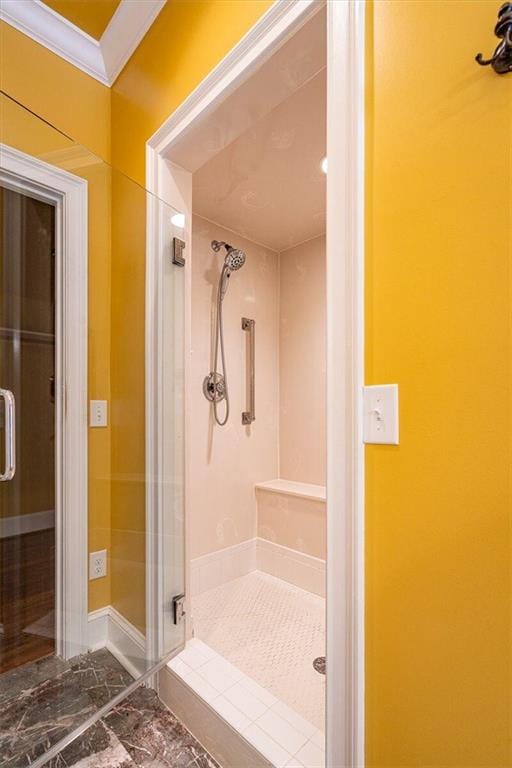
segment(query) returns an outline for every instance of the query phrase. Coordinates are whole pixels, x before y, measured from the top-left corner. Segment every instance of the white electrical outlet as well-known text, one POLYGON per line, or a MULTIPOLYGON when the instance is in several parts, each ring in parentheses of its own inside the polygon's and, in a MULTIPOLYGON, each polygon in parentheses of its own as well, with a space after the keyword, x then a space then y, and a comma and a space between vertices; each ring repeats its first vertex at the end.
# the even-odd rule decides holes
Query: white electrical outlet
POLYGON ((107 576, 107 550, 101 550, 89 554, 89 580, 93 580, 107 576))
POLYGON ((90 427, 107 427, 107 400, 90 400, 90 417, 89 421, 90 427))

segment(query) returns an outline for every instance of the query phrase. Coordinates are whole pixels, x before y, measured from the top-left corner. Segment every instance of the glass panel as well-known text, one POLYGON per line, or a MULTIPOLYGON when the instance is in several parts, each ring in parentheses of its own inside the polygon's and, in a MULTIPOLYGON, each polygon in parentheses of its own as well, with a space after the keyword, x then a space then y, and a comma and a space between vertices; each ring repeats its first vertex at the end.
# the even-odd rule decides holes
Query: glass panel
POLYGON ((4 631, 0 638, 0 763, 42 765, 49 747, 58 743, 184 643, 184 622, 175 624, 173 597, 184 592, 183 455, 184 368, 184 269, 172 263, 172 238, 184 234, 174 209, 3 94, 0 105, 0 387, 8 392, 0 403, 0 473, 9 464, 10 435, 16 438, 16 469, 13 477, 0 483, 0 613, 4 631), (88 453, 87 510, 82 519, 68 505, 70 478, 65 427, 75 394, 68 378, 71 353, 66 328, 70 281, 79 277, 66 198, 42 167, 29 166, 33 157, 87 182, 87 261, 88 283, 87 319, 80 322, 87 339, 87 399, 107 415, 105 426, 95 426, 82 414, 88 453), (164 415, 170 426, 161 469, 146 482, 146 319, 153 306, 146 307, 146 261, 164 258, 167 302, 157 310, 165 322, 159 342, 171 351, 157 386, 163 394, 164 415), (87 542, 66 571, 66 551, 75 547, 81 525, 87 542), (71 648, 65 639, 66 626, 72 626, 80 641, 71 648), (159 503, 154 520, 146 500, 157 497, 159 503), (77 561, 82 564, 82 581, 72 581, 77 561), (20 724, 15 741, 7 737, 16 723, 20 724), (12 392, 16 407, 13 421, 8 393, 12 392), (79 616, 80 593, 84 595, 86 610, 79 616), (158 235, 148 239, 148 221, 158 235), (19 697, 29 687, 30 697, 19 697))
MULTIPOLYGON (((185 309, 185 268, 176 268, 171 257, 164 259, 162 296, 167 297, 163 307, 162 332, 164 353, 162 357, 162 380, 159 387, 163 397, 163 421, 165 426, 163 445, 163 496, 162 500, 163 520, 163 564, 164 594, 179 596, 185 594, 185 529, 184 464, 185 454, 184 441, 185 433, 184 406, 185 380, 185 331, 184 327, 185 309), (164 512, 170 509, 175 510, 172 517, 164 512)), ((175 209, 171 209, 171 216, 161 216, 162 242, 170 244, 177 238, 178 246, 185 240, 185 228, 184 215, 175 209)), ((173 614, 181 608, 178 604, 173 610, 164 612, 162 644, 162 649, 173 648, 183 641, 183 623, 176 625, 173 614)))
MULTIPOLYGON (((0 516, 1 520, 0 619, 3 631, 0 635, 0 672, 5 672, 55 652, 55 529, 54 520, 55 498, 55 296, 54 291, 55 269, 55 211, 52 205, 0 186, 0 213, 2 228, 0 265, 1 275, 0 325, 0 369, 4 403, 1 427, 6 440, 16 439, 16 471, 13 478, 0 484, 0 516), (31 522, 33 530, 24 534, 24 521, 31 522), (8 398, 15 398, 15 411, 10 413, 8 398)), ((3 473, 8 461, 9 445, 3 439, 0 451, 0 466, 3 473)))

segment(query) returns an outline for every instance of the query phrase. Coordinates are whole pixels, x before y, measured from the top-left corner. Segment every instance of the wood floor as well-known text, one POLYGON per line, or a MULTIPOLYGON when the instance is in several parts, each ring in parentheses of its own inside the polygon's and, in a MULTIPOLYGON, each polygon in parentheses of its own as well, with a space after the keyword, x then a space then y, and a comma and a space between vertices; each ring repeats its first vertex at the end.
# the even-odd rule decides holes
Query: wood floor
POLYGON ((0 636, 0 673, 51 654, 55 652, 55 639, 51 632, 43 630, 27 631, 46 617, 50 617, 50 627, 55 608, 55 535, 54 528, 1 539, 0 544, 0 621, 2 625, 0 636))
POLYGON ((0 635, 0 674, 30 662, 38 660, 53 654, 55 646, 54 640, 34 635, 24 633, 12 640, 6 641, 0 635))

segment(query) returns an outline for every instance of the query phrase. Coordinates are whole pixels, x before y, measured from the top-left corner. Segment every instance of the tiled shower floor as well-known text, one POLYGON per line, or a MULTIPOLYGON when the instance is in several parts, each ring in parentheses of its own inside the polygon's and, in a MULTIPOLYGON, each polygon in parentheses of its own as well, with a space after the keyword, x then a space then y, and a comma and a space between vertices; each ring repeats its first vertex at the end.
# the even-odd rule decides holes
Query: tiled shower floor
POLYGON ((256 571, 192 598, 192 611, 195 637, 187 643, 187 647, 169 663, 170 669, 276 768, 325 768, 324 738, 324 713, 325 677, 313 668, 313 659, 324 655, 325 639, 324 600, 267 574, 256 571))
POLYGON ((192 608, 195 636, 320 730, 324 729, 325 707, 325 677, 313 669, 313 659, 325 655, 325 600, 267 574, 256 571, 192 598, 192 608))
POLYGON ((325 768, 324 733, 265 688, 199 639, 193 638, 184 650, 169 663, 169 669, 200 697, 223 719, 261 754, 273 768, 325 768))

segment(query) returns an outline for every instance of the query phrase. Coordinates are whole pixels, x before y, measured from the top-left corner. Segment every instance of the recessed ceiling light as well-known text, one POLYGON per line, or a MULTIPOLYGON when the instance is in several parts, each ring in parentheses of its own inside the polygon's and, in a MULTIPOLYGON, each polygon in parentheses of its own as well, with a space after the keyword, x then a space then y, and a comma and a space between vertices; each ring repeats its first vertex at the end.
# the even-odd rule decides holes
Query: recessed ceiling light
POLYGON ((321 170, 326 174, 327 174, 328 166, 328 162, 327 157, 324 157, 321 163, 321 170))
POLYGON ((171 218, 171 223, 178 228, 184 229, 185 225, 185 214, 181 213, 175 213, 171 218))

